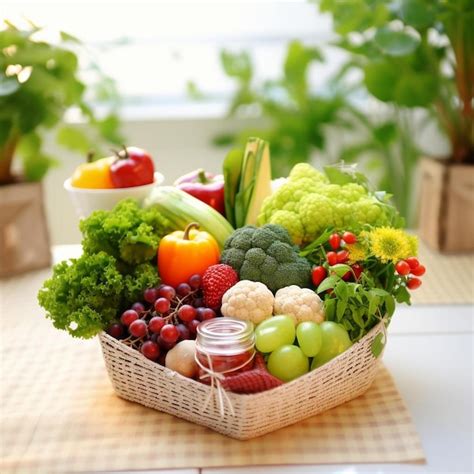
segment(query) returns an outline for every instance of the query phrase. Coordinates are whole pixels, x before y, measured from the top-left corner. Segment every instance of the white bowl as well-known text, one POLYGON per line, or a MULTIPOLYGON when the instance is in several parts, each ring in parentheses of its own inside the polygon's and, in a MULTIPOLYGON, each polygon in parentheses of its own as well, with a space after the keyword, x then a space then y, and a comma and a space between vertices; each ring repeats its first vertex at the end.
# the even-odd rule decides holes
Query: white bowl
POLYGON ((79 218, 84 218, 88 216, 95 210, 110 210, 121 200, 127 198, 132 198, 137 199, 141 204, 150 193, 153 188, 162 184, 164 180, 164 176, 158 172, 154 172, 154 182, 146 185, 125 188, 103 189, 91 189, 75 187, 71 185, 71 177, 64 182, 64 187, 69 194, 79 218))

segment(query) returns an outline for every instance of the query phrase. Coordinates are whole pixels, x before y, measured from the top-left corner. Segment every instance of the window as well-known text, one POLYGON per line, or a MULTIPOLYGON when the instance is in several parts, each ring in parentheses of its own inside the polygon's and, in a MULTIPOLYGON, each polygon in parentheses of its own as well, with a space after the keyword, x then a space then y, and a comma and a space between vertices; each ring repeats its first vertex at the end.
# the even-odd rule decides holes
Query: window
MULTIPOLYGON (((331 37, 331 26, 328 18, 318 13, 316 5, 302 1, 284 2, 270 1, 210 2, 116 2, 100 0, 42 2, 4 1, 2 15, 14 20, 22 15, 40 25, 56 30, 63 30, 80 38, 103 70, 115 80, 124 99, 126 114, 143 116, 151 113, 182 114, 222 113, 233 88, 232 81, 225 76, 220 65, 219 53, 222 48, 250 51, 254 63, 256 79, 275 77, 280 73, 282 60, 288 41, 298 39, 314 44, 326 43, 331 37), (199 106, 188 97, 186 85, 191 79, 207 97, 199 106)), ((326 49, 327 62, 312 72, 312 82, 315 88, 321 86, 330 72, 338 65, 341 59, 341 52, 326 49)))

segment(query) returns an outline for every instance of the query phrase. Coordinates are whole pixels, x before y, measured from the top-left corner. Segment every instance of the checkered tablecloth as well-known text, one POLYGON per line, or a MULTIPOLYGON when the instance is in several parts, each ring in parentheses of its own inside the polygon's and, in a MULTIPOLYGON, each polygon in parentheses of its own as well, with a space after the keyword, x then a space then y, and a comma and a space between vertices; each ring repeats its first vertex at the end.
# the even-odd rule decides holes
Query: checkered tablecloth
POLYGON ((35 273, 3 282, 1 290, 0 310, 2 317, 1 346, 1 423, 0 472, 65 472, 172 468, 251 465, 422 461, 424 457, 420 442, 407 409, 389 373, 383 368, 370 390, 361 397, 318 416, 260 438, 247 441, 232 440, 207 429, 123 400, 115 395, 106 373, 98 341, 73 340, 66 334, 54 329, 35 302, 37 290, 48 271, 35 273))

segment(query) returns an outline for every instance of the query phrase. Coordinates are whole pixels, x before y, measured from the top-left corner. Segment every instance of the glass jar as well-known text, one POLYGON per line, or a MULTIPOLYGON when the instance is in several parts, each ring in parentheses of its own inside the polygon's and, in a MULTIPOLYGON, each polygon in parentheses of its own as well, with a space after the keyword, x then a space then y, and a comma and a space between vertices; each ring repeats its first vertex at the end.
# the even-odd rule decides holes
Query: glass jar
MULTIPOLYGON (((253 360, 255 353, 255 341, 254 328, 252 323, 231 318, 223 317, 219 317, 202 322, 197 328, 196 345, 196 355, 199 363, 204 367, 214 372, 218 372, 224 374, 233 374, 253 368, 253 360)), ((201 367, 199 375, 203 375, 206 371, 201 367)))

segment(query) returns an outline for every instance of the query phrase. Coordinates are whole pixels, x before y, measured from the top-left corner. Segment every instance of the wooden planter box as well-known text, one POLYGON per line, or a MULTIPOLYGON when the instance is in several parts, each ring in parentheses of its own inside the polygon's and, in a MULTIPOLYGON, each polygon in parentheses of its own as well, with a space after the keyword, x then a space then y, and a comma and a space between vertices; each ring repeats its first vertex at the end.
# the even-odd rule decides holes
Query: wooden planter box
POLYGON ((49 266, 51 262, 51 258, 49 238, 43 203, 42 183, 17 183, 0 187, 0 278, 19 274, 24 272, 49 266))
POLYGON ((453 164, 440 160, 424 158, 421 164, 421 180, 419 226, 419 235, 431 248, 444 252, 474 252, 474 166, 453 164))

